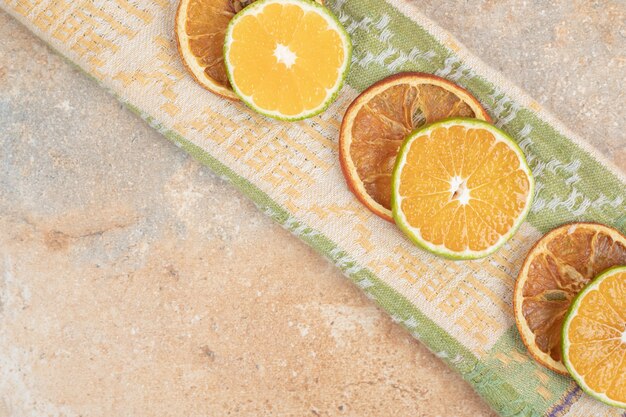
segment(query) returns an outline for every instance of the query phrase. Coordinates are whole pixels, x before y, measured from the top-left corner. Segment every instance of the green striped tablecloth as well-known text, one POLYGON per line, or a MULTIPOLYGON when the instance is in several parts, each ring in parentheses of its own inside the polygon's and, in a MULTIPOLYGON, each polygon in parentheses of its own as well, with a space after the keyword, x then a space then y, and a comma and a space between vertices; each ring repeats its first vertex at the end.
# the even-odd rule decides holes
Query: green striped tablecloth
POLYGON ((469 53, 447 33, 426 19, 406 0, 327 0, 328 5, 351 34, 354 46, 352 68, 339 98, 323 115, 297 123, 277 122, 252 113, 244 105, 218 98, 194 83, 179 61, 172 33, 176 3, 164 0, 3 0, 0 5, 61 53, 84 70, 175 143, 233 183, 258 204, 259 208, 329 259, 408 330, 457 371, 503 416, 620 416, 623 411, 606 407, 582 394, 572 380, 542 368, 528 356, 515 328, 511 305, 513 282, 527 249, 546 231, 565 222, 588 219, 626 230, 626 181, 622 173, 541 109, 539 105, 469 53), (481 261, 453 262, 437 258, 412 246, 394 226, 374 216, 357 202, 345 185, 337 159, 338 128, 346 107, 363 88, 389 74, 411 70, 434 73, 454 81, 471 91, 488 110, 497 124, 512 135, 524 149, 537 181, 537 193, 530 217, 513 239, 495 255, 481 261))

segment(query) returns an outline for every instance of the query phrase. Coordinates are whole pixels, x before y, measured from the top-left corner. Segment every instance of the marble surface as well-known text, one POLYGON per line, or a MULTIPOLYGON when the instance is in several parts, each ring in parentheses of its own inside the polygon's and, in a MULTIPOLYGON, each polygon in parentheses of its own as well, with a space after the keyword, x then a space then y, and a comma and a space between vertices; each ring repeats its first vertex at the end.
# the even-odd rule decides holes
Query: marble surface
MULTIPOLYGON (((264 216, 238 192, 167 141, 6 15, 0 13, 0 178, 0 417, 45 416, 413 416, 495 416, 465 382, 392 321, 324 259, 264 216)), ((526 90, 575 131, 585 137, 618 166, 626 170, 623 74, 626 61, 626 5, 621 1, 432 1, 417 1, 424 13, 456 35, 463 43, 526 90)))

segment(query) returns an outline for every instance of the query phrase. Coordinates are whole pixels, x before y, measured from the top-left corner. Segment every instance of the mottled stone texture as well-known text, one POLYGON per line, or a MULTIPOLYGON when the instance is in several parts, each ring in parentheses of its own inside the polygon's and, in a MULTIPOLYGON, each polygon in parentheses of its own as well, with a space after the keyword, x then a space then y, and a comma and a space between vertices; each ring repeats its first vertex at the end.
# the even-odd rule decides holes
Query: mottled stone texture
POLYGON ((626 172, 626 138, 624 117, 619 115, 626 106, 625 74, 626 70, 626 2, 621 0, 459 0, 442 2, 438 0, 413 1, 420 5, 425 14, 452 33, 466 46, 482 59, 526 91, 567 126, 596 147, 626 172))
MULTIPOLYGON (((77 72, 6 15, 0 14, 0 305, 0 416, 319 416, 494 416, 468 385, 379 310, 326 261, 257 211, 245 198, 132 115, 86 77, 77 72)), ((623 81, 625 58, 624 4, 620 2, 467 1, 420 1, 423 11, 448 29, 493 66, 502 71, 622 167, 626 166, 623 81)))

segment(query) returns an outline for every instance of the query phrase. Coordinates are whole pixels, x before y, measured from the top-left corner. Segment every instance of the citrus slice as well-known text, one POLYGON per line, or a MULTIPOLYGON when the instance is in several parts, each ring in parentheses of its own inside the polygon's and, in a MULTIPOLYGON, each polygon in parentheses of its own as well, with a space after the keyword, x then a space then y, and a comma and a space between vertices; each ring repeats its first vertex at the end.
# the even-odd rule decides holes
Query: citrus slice
POLYGON ((308 0, 260 0, 245 8, 232 19, 227 29, 224 47, 224 57, 228 76, 233 89, 245 104, 261 114, 283 120, 298 120, 319 114, 334 100, 347 73, 351 57, 351 43, 348 35, 336 18, 324 7, 308 0))
POLYGON ((561 332, 564 317, 574 298, 587 283, 605 269, 626 263, 626 237, 614 229, 603 225, 591 223, 571 223, 554 229, 541 238, 529 252, 520 270, 515 286, 513 301, 516 324, 523 342, 527 347, 531 355, 541 364, 558 373, 567 374, 567 370, 562 362, 561 332))
POLYGON ((393 221, 391 210, 391 176, 399 148, 408 134, 425 124, 429 124, 449 117, 473 117, 490 122, 490 117, 477 100, 464 89, 440 77, 424 73, 410 72, 390 76, 374 84, 361 93, 349 106, 344 116, 340 132, 339 143, 340 163, 349 188, 362 203, 375 214, 389 221, 393 221))
POLYGON ((392 178, 392 212, 397 225, 414 243, 438 255, 453 259, 476 259, 491 254, 506 242, 522 223, 530 208, 534 189, 534 179, 521 150, 507 134, 487 122, 461 118, 440 121, 418 130, 409 136, 400 148, 392 178))
POLYGON ((229 22, 238 10, 244 6, 247 2, 234 0, 181 0, 177 12, 175 22, 175 32, 178 50, 184 65, 199 84, 214 93, 227 98, 236 100, 237 96, 230 87, 223 60, 223 49, 225 32, 229 22))
MULTIPOLYGON (((223 59, 223 50, 225 34, 228 24, 234 15, 256 0, 181 0, 177 12, 175 22, 175 35, 180 56, 184 65, 198 83, 211 92, 232 100, 238 100, 237 96, 232 90, 229 84, 223 59)), ((318 3, 323 4, 322 0, 318 0, 318 3)))
POLYGON ((575 299, 565 319, 563 327, 563 360, 569 372, 583 390, 591 396, 611 406, 626 408, 626 265, 610 269, 593 280, 575 299))

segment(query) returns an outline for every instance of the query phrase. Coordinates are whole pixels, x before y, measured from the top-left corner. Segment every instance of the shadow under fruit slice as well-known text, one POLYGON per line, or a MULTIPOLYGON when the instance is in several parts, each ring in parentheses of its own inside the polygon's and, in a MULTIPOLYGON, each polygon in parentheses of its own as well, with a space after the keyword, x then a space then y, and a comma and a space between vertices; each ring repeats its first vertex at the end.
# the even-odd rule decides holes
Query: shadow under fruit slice
POLYGON ((626 265, 626 237, 616 230, 603 225, 591 223, 572 223, 556 228, 541 238, 529 252, 520 271, 516 282, 513 301, 516 324, 523 341, 532 356, 542 365, 558 373, 567 374, 567 370, 562 361, 562 329, 564 318, 573 300, 583 287, 601 272, 616 265, 626 265))
POLYGON ((414 243, 435 254, 452 259, 474 259, 487 256, 499 248, 514 234, 529 212, 534 192, 534 180, 521 150, 507 134, 487 122, 468 118, 456 118, 433 123, 415 131, 406 139, 399 151, 392 179, 392 211, 396 224, 414 243))
POLYGON ((340 163, 349 188, 362 203, 375 214, 389 221, 393 221, 391 210, 391 176, 399 148, 406 137, 417 128, 449 117, 468 117, 488 121, 492 120, 478 101, 467 91, 451 82, 437 76, 415 72, 409 72, 393 75, 375 83, 360 94, 349 106, 344 116, 340 132, 339 145, 340 163))
POLYGON ((610 269, 593 280, 575 299, 566 317, 563 327, 563 360, 569 372, 583 390, 591 396, 609 405, 626 409, 626 265, 610 269))

